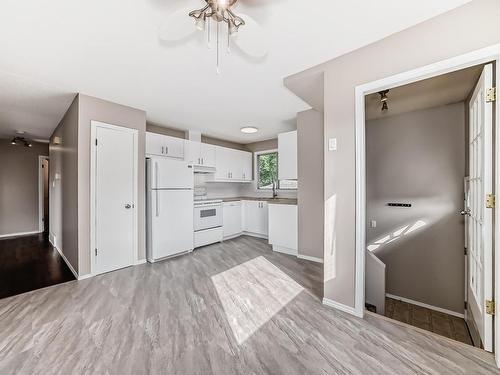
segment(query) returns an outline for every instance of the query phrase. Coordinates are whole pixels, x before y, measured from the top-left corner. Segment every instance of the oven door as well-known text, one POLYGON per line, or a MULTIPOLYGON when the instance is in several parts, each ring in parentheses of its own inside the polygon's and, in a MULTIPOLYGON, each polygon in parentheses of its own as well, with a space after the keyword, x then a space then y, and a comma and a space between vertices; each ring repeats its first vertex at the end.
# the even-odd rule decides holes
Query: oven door
POLYGON ((218 204, 212 205, 203 205, 194 207, 194 230, 197 231, 219 227, 223 226, 222 217, 222 205, 218 204))

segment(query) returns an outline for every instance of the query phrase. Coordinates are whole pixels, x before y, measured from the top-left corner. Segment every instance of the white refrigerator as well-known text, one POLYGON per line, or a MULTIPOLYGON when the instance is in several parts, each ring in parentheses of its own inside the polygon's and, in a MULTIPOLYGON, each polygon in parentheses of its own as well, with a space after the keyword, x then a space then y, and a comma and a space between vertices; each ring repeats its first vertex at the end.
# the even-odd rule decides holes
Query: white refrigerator
POLYGON ((194 177, 192 165, 182 161, 158 157, 146 159, 146 173, 147 203, 146 216, 147 238, 147 260, 152 263, 159 260, 192 251, 194 247, 193 210, 193 195, 194 177))

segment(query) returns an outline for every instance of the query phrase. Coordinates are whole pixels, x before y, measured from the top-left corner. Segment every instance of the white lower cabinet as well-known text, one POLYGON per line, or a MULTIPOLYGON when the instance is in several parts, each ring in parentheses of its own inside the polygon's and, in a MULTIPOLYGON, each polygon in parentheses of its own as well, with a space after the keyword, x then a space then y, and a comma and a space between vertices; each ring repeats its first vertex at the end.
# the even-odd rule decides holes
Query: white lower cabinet
POLYGON ((236 201, 234 202, 225 202, 223 205, 223 235, 224 239, 231 238, 239 235, 243 232, 242 225, 242 201, 236 201))
POLYGON ((269 216, 269 242, 273 247, 274 251, 280 252, 292 255, 298 255, 298 212, 297 205, 277 204, 269 204, 268 214, 269 216))
POLYGON ((243 201, 243 231, 246 232, 263 237, 268 237, 268 203, 264 201, 243 201))

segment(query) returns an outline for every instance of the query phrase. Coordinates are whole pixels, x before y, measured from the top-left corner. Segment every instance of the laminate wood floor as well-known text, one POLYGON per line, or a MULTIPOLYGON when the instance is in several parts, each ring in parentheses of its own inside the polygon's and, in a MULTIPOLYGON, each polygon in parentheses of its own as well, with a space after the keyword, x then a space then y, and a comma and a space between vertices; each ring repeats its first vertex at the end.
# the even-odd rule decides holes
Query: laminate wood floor
POLYGON ((76 279, 58 252, 52 246, 48 240, 48 234, 37 234, 35 235, 23 236, 0 239, 0 299, 53 285, 76 279))
POLYGON ((408 303, 403 301, 390 298, 386 298, 385 316, 411 325, 449 338, 469 345, 473 345, 471 337, 464 319, 408 303))
POLYGON ((321 265, 272 252, 264 240, 246 236, 200 249, 191 254, 155 264, 144 264, 81 281, 71 282, 6 299, 0 301, 0 374, 219 374, 301 374, 498 374, 492 355, 473 347, 373 315, 360 319, 324 306, 321 302, 323 273, 321 265))

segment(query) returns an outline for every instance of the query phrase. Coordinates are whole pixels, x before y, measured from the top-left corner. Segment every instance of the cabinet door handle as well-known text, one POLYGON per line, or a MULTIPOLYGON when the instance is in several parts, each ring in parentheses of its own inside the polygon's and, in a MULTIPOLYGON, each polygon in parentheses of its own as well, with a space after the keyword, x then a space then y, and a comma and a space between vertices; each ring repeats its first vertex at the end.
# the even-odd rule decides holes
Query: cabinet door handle
POLYGON ((204 158, 202 158, 202 165, 204 165, 204 158))
POLYGON ((162 150, 161 153, 164 154, 164 146, 162 146, 162 150))
POLYGON ((169 149, 167 145, 166 147, 166 154, 170 153, 169 152, 169 149))

